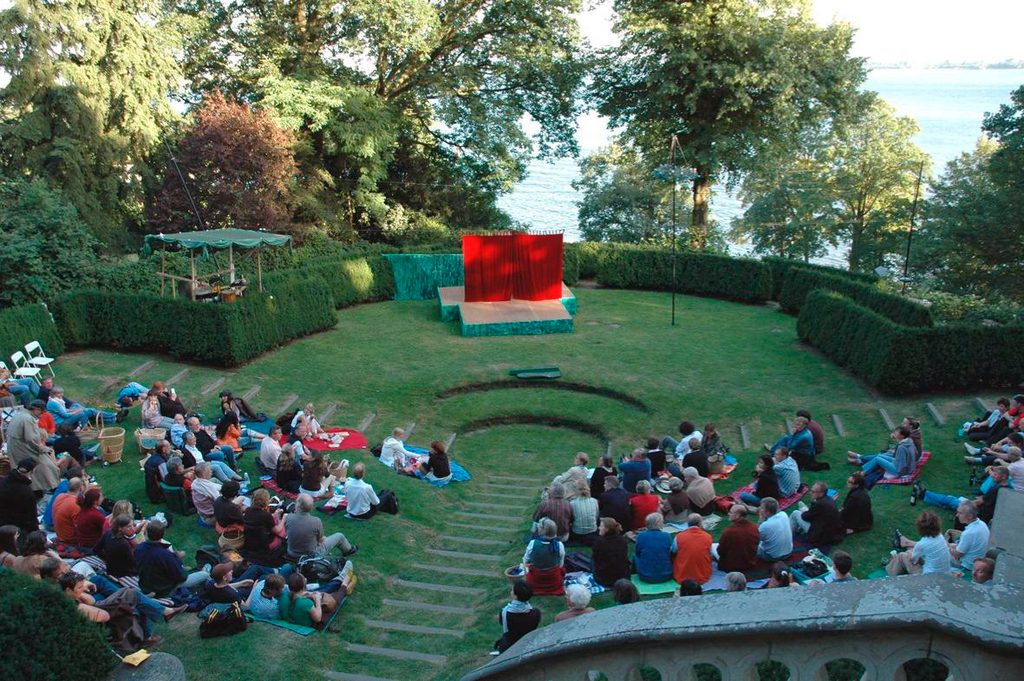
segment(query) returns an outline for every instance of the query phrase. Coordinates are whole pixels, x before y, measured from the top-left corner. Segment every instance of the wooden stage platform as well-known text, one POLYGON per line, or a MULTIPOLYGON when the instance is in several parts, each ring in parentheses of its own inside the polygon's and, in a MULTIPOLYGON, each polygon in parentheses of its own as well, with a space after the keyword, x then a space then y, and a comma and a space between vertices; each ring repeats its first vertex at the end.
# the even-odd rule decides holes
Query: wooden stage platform
POLYGON ((465 289, 461 286, 437 288, 442 320, 460 320, 463 336, 531 335, 553 333, 571 333, 573 329, 573 317, 576 311, 576 300, 570 289, 562 284, 562 298, 542 301, 513 300, 498 302, 465 302, 465 289))

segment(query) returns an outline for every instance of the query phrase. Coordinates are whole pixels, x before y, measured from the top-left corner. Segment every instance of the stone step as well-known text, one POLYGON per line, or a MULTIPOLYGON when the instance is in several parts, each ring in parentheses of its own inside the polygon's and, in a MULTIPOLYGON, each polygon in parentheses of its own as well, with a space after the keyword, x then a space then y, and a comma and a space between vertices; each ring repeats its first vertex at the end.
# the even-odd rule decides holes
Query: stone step
POLYGON ((990 411, 990 408, 986 402, 979 397, 974 397, 974 403, 979 411, 984 412, 990 411))
POLYGON ((457 433, 453 432, 448 435, 444 442, 445 451, 448 452, 450 451, 457 437, 457 433))
POLYGON ((512 542, 493 539, 484 539, 451 535, 441 535, 440 539, 447 541, 464 543, 482 546, 489 546, 504 547, 509 546, 512 542))
POLYGON ((517 516, 513 516, 494 514, 488 514, 463 511, 454 511, 453 515, 484 520, 493 520, 515 522, 521 522, 525 519, 517 516))
POLYGON ((226 377, 221 377, 216 379, 202 388, 201 393, 202 397, 207 397, 227 382, 226 377))
POLYGON ((138 377, 142 374, 149 370, 156 365, 156 362, 152 360, 149 360, 138 366, 129 373, 129 378, 134 378, 138 377))
POLYGON ((325 427, 329 424, 329 420, 338 409, 338 405, 335 403, 330 403, 322 412, 317 415, 320 422, 325 427))
POLYGON ((262 386, 258 384, 253 386, 242 395, 242 399, 246 401, 252 400, 254 398, 258 395, 262 388, 262 386))
POLYGON ((891 431, 895 428, 895 423, 892 418, 884 407, 879 407, 878 412, 883 421, 888 429, 891 431))
POLYGON ((405 610, 415 610, 427 612, 467 616, 475 614, 475 609, 458 606, 441 605, 437 604, 384 598, 381 602, 386 606, 396 607, 405 610))
POLYGON ((366 430, 373 422, 376 416, 376 412, 369 412, 363 419, 358 426, 357 430, 362 432, 366 430))
POLYGON ((939 412, 937 408, 934 404, 930 402, 926 404, 926 408, 929 412, 933 419, 937 425, 942 426, 946 424, 946 420, 944 416, 939 412))
POLYGON ((837 433, 841 437, 845 437, 846 433, 844 425, 842 421, 838 415, 832 413, 832 420, 837 433))
POLYGON ((453 567, 445 565, 436 565, 421 563, 411 563, 410 567, 422 570, 443 574, 480 577, 499 577, 504 578, 504 574, 500 571, 453 567))
POLYGON ((478 502, 464 502, 465 506, 477 509, 499 511, 505 510, 514 511, 518 509, 525 510, 530 504, 521 504, 517 506, 509 504, 478 502))
POLYGON ((180 371, 170 378, 165 381, 165 383, 168 387, 172 387, 176 384, 180 382, 186 375, 190 373, 191 369, 186 367, 180 371))
POLYGON ((455 551, 441 549, 427 548, 426 552, 433 555, 459 560, 467 560, 491 562, 501 561, 500 556, 485 554, 455 551))
POLYGON ((439 584, 409 580, 399 579, 395 581, 396 586, 431 591, 454 594, 477 596, 485 594, 486 590, 479 588, 439 584))
POLYGON ((446 656, 422 653, 400 649, 389 648, 352 643, 346 643, 346 649, 352 652, 391 658, 393 659, 417 661, 441 665, 445 664, 448 661, 446 656))
POLYGON ((394 681, 396 680, 386 678, 353 673, 339 672, 331 670, 325 670, 322 672, 325 677, 334 681, 394 681))
POLYGON ((416 421, 412 421, 405 426, 404 430, 407 437, 412 435, 417 425, 416 421))
POLYGON ((288 411, 299 399, 298 395, 294 394, 288 394, 284 399, 283 403, 277 408, 274 414, 281 415, 288 411))
POLYGON ((535 493, 532 498, 502 494, 480 492, 476 492, 473 497, 484 497, 498 499, 508 501, 525 501, 532 504, 533 499, 536 495, 535 493))
POLYGON ((364 618, 364 622, 369 626, 374 628, 387 630, 429 635, 449 636, 459 638, 463 638, 466 633, 462 630, 434 627, 364 618))
POLYGON ((751 446, 749 431, 745 424, 741 424, 739 427, 742 445, 744 450, 749 450, 751 446))
POLYGON ((463 529, 469 529, 488 533, 489 534, 499 534, 504 535, 511 534, 512 530, 506 527, 502 528, 464 523, 458 523, 449 521, 446 527, 453 527, 463 529))
POLYGON ((488 480, 517 483, 544 484, 545 479, 540 479, 518 476, 496 475, 488 475, 488 480))
POLYGON ((481 488, 497 489, 512 490, 520 492, 524 491, 524 485, 514 485, 494 483, 488 483, 490 482, 482 484, 481 488))

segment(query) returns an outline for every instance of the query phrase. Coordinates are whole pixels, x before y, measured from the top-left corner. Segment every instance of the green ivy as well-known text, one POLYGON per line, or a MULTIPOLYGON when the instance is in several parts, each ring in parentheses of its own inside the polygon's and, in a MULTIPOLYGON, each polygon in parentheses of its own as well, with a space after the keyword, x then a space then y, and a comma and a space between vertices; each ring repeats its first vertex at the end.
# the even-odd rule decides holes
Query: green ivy
POLYGON ((10 357, 13 352, 23 351, 26 344, 34 340, 40 342, 46 354, 51 357, 56 357, 64 352, 64 343, 46 306, 42 304, 31 304, 8 308, 0 311, 0 359, 14 372, 10 357))
POLYGON ((863 283, 836 274, 800 268, 792 268, 785 272, 779 301, 783 309, 789 312, 799 312, 808 294, 815 289, 824 289, 838 292, 898 323, 910 326, 929 327, 934 324, 929 308, 906 298, 880 290, 876 285, 863 283))

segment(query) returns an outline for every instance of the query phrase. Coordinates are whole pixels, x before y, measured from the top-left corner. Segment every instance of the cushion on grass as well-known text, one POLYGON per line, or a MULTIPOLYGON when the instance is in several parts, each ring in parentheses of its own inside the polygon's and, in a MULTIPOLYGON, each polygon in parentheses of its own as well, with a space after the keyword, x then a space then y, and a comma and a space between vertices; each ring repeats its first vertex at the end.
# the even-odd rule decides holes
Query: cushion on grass
POLYGON ((637 587, 638 591, 641 595, 653 595, 673 593, 678 589, 679 585, 675 581, 671 579, 664 582, 656 583, 650 583, 642 581, 637 574, 632 574, 631 579, 632 583, 637 587))
POLYGON ((879 485, 884 484, 889 484, 902 485, 909 484, 915 481, 920 474, 923 467, 931 457, 930 451, 924 451, 919 458, 914 470, 911 474, 895 478, 887 479, 884 476, 875 483, 879 485))

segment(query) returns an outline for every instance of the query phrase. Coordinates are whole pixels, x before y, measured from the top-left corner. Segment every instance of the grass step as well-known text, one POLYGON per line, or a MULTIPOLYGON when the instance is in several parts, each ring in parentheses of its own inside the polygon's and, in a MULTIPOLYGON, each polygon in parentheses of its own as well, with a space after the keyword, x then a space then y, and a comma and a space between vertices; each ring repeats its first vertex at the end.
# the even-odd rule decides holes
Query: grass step
POLYGON ((370 676, 369 675, 340 672, 329 670, 324 670, 323 675, 327 678, 333 681, 395 681, 395 680, 382 677, 370 676))
POLYGON ((226 377, 220 377, 208 384, 202 389, 201 394, 204 397, 208 396, 225 384, 227 380, 226 377))
POLYGON ((483 497, 508 501, 518 501, 520 502, 525 501, 532 502, 533 497, 528 498, 528 497, 512 495, 481 492, 474 493, 474 498, 483 497))
POLYGON ((406 610, 417 610, 427 612, 439 613, 457 615, 472 615, 476 614, 474 609, 460 606, 454 606, 393 599, 387 598, 383 598, 382 603, 387 606, 397 607, 406 610))
MULTIPOLYGON (((488 483, 490 482, 482 484, 481 488, 493 489, 514 490, 520 492, 529 491, 524 489, 522 485, 514 485, 494 483, 488 483)), ((531 491, 531 495, 536 492, 531 491)))
POLYGON ((470 537, 466 537, 451 535, 441 535, 441 539, 446 541, 459 542, 482 546, 496 546, 504 547, 509 546, 512 542, 493 539, 482 539, 470 537))
POLYGON ((483 520, 492 520, 516 522, 523 522, 525 518, 518 516, 513 516, 494 514, 489 514, 465 511, 456 511, 452 513, 458 516, 470 518, 477 518, 483 520))
POLYGON ((138 366, 129 373, 128 376, 130 378, 134 378, 138 377, 142 374, 149 370, 156 365, 156 362, 152 360, 149 360, 138 366))
POLYGON ((348 643, 345 648, 352 652, 387 657, 394 659, 417 661, 441 665, 447 662, 447 656, 422 653, 400 649, 388 648, 352 643, 348 643))
POLYGON ((473 508, 487 510, 498 510, 496 511, 506 510, 513 511, 517 509, 524 509, 529 508, 527 504, 519 506, 513 506, 508 504, 504 504, 481 502, 464 502, 464 505, 473 508))
POLYGON ((364 618, 364 622, 370 627, 392 631, 430 635, 449 636, 457 638, 464 638, 465 632, 461 630, 427 626, 380 620, 364 618))
POLYGON ((395 583, 398 586, 409 588, 453 594, 470 595, 476 596, 485 594, 487 590, 479 588, 439 584, 401 579, 397 579, 395 583))
POLYGON ((188 373, 190 373, 191 369, 186 367, 165 381, 165 384, 169 386, 174 386, 180 382, 188 373))
POLYGON ((490 475, 487 480, 524 483, 533 484, 538 484, 536 485, 544 484, 545 480, 541 479, 532 478, 517 476, 495 475, 490 475))
POLYGON ((491 562, 499 561, 501 557, 493 555, 439 549, 427 548, 426 552, 437 556, 459 560, 467 560, 491 562))
POLYGON ((411 563, 408 567, 443 574, 482 577, 499 577, 504 578, 504 574, 498 571, 467 568, 453 567, 445 565, 439 565, 420 563, 411 563))
POLYGON ((464 523, 453 522, 449 521, 446 526, 450 528, 452 527, 456 528, 473 530, 487 533, 488 534, 511 534, 514 529, 505 527, 500 528, 496 527, 464 523))

